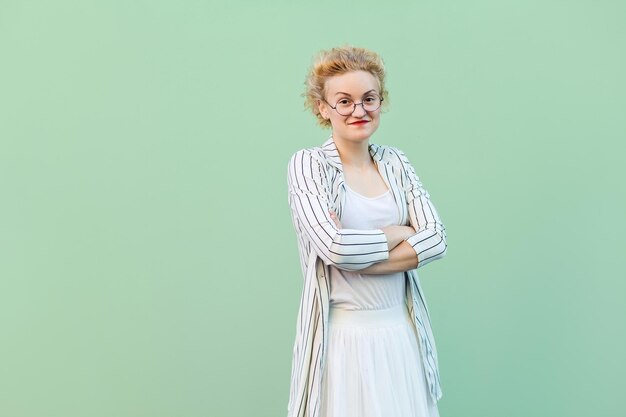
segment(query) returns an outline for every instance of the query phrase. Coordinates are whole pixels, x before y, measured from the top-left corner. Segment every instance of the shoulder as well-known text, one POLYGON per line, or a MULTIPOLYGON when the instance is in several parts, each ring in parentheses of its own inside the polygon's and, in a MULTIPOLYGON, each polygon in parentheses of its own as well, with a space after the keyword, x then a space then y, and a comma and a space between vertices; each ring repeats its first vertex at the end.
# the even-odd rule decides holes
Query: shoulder
POLYGON ((294 152, 289 159, 288 164, 288 171, 292 173, 297 172, 308 172, 319 173, 321 168, 326 162, 324 153, 321 147, 310 147, 306 148, 303 148, 294 152))
POLYGON ((389 145, 385 145, 373 144, 373 148, 375 152, 383 161, 392 165, 399 168, 401 167, 405 167, 410 164, 408 159, 406 155, 400 148, 393 146, 389 145))
POLYGON ((305 161, 309 162, 316 161, 320 161, 324 159, 324 153, 320 147, 310 147, 306 148, 303 148, 294 152, 289 159, 289 163, 290 165, 296 161, 305 161))

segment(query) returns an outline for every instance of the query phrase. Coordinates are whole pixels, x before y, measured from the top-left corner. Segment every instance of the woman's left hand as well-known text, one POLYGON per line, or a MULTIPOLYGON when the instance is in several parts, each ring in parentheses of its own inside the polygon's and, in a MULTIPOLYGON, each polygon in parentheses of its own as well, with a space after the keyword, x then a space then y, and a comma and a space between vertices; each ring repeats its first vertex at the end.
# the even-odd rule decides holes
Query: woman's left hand
POLYGON ((335 212, 331 210, 329 210, 331 218, 334 222, 337 228, 340 229, 342 228, 341 224, 335 212))

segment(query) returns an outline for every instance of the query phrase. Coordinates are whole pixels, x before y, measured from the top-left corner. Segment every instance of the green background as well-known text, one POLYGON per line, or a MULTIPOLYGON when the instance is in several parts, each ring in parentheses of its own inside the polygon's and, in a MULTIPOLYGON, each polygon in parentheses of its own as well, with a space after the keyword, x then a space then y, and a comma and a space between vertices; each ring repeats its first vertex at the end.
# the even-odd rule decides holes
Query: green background
POLYGON ((448 232, 448 255, 419 272, 432 316, 439 354, 444 396, 439 404, 441 417, 625 416, 626 271, 624 267, 626 195, 623 142, 626 138, 626 3, 617 1, 333 2, 285 2, 119 1, 3 1, 0 5, 0 415, 5 417, 282 416, 286 414, 293 341, 302 280, 286 191, 287 161, 297 149, 321 144, 329 136, 303 108, 304 77, 315 52, 348 43, 380 52, 387 66, 390 106, 371 142, 396 146, 405 151, 434 201, 448 232))

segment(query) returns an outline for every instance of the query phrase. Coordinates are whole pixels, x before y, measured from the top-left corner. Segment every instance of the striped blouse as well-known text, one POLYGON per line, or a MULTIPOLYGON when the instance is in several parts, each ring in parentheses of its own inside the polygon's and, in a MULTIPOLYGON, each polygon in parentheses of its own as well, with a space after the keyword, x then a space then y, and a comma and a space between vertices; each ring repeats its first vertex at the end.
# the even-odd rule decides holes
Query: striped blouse
MULTIPOLYGON (((332 209, 340 220, 346 191, 341 160, 332 135, 321 146, 302 149, 293 154, 288 164, 288 200, 297 237, 299 255, 304 281, 296 327, 296 336, 293 350, 288 417, 319 417, 319 403, 321 391, 321 379, 327 344, 329 297, 329 265, 352 271, 359 270, 390 258, 387 237, 381 229, 362 230, 345 228, 338 229, 328 212, 332 209)), ((418 268, 404 272, 407 281, 406 302, 410 315, 419 335, 420 349, 431 397, 436 403, 442 396, 436 348, 429 313, 416 270, 444 256, 447 248, 445 228, 429 196, 405 154, 397 148, 385 145, 369 144, 369 151, 381 175, 396 201, 399 212, 400 224, 410 224, 417 232, 406 240, 414 249, 418 257, 418 268)))

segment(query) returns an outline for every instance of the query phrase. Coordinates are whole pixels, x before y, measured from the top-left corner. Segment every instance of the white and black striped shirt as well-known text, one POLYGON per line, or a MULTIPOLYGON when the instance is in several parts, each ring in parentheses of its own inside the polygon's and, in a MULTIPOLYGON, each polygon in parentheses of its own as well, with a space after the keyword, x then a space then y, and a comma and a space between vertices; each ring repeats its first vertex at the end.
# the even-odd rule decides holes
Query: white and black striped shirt
MULTIPOLYGON (((381 229, 362 230, 358 229, 337 228, 328 211, 333 210, 341 220, 345 191, 343 168, 332 134, 322 146, 302 149, 293 154, 288 165, 288 200, 296 233, 304 283, 297 320, 296 336, 293 351, 288 417, 319 417, 322 372, 326 354, 329 301, 329 264, 347 270, 359 270, 390 258, 387 238, 381 229)), ((406 302, 411 317, 419 335, 420 349, 431 397, 436 402, 442 397, 436 348, 427 307, 417 272, 418 269, 445 255, 447 247, 445 228, 429 196, 405 154, 397 148, 385 145, 369 144, 369 151, 395 200, 399 211, 400 224, 411 225, 417 232, 407 240, 418 256, 418 268, 405 272, 407 283, 406 302)))

